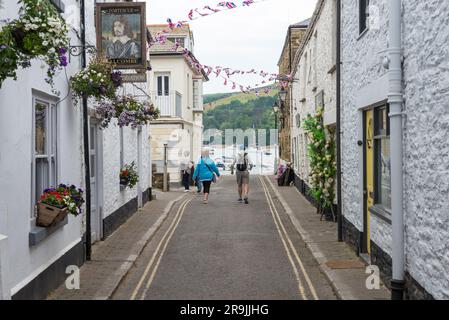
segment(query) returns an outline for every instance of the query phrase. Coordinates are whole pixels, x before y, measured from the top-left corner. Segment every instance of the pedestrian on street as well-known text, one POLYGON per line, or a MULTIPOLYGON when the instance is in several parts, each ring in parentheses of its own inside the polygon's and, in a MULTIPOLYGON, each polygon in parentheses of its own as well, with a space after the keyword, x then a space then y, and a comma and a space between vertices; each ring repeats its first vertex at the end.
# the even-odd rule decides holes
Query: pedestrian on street
POLYGON ((209 156, 209 150, 205 149, 207 150, 203 150, 201 158, 199 162, 196 166, 193 178, 194 180, 198 178, 202 184, 204 196, 203 201, 204 204, 207 204, 210 192, 210 189, 212 182, 216 182, 218 177, 220 177, 219 171, 215 163, 209 156))
POLYGON ((245 204, 249 204, 248 196, 249 194, 249 182, 250 170, 252 170, 253 165, 249 159, 248 154, 244 146, 241 146, 239 152, 233 162, 231 169, 233 173, 235 168, 239 198, 238 201, 240 203, 245 202, 245 204))
POLYGON ((184 192, 186 192, 186 193, 190 191, 190 177, 192 173, 192 163, 191 161, 188 163, 183 163, 181 167, 182 175, 182 182, 185 189, 184 192))
MULTIPOLYGON (((202 192, 202 184, 200 180, 200 178, 198 175, 195 179, 193 175, 192 174, 192 178, 197 189, 197 192, 198 194, 202 192)), ((193 172, 195 172, 196 168, 200 162, 201 161, 201 157, 200 157, 197 162, 197 163, 196 167, 194 164, 192 171, 193 172)))

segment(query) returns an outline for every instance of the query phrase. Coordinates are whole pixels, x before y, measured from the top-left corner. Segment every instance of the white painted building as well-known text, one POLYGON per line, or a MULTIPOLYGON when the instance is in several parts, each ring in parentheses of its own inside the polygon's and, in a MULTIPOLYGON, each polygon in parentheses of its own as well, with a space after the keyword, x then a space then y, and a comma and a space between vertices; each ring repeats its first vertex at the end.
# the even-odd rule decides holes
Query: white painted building
MULTIPOLYGON (((192 67, 182 53, 184 47, 191 52, 190 59, 197 60, 193 55, 194 47, 194 37, 189 25, 185 25, 181 28, 177 28, 166 34, 167 40, 166 44, 156 43, 150 47, 151 68, 148 79, 150 94, 155 105, 161 112, 160 118, 151 124, 151 139, 153 162, 156 166, 158 172, 163 172, 164 144, 167 143, 168 171, 170 175, 170 182, 177 182, 181 181, 180 170, 180 161, 195 161, 200 157, 202 142, 203 120, 203 82, 209 80, 204 72, 198 72, 196 68, 192 67), (176 41, 180 44, 180 48, 174 49, 176 41)), ((167 29, 167 25, 148 25, 149 33, 154 37, 162 30, 167 29)))
POLYGON ((308 135, 302 125, 308 114, 314 115, 319 108, 324 108, 323 118, 324 125, 335 131, 336 123, 336 53, 336 23, 337 19, 336 6, 336 1, 319 0, 312 18, 303 23, 309 27, 295 55, 293 62, 293 76, 294 80, 291 86, 291 137, 291 144, 293 166, 297 175, 296 186, 305 194, 310 187, 309 180, 310 167, 308 152, 308 135))
POLYGON ((351 243, 360 253, 368 253, 372 263, 380 267, 387 285, 392 276, 392 265, 401 263, 401 255, 405 261, 405 296, 414 299, 430 298, 449 299, 449 219, 449 141, 449 53, 448 49, 449 33, 449 1, 399 1, 397 17, 392 9, 393 0, 371 0, 369 9, 366 0, 342 0, 342 190, 345 240, 351 243), (389 111, 391 98, 398 90, 391 88, 392 56, 386 50, 395 47, 388 26, 393 24, 395 18, 402 24, 402 43, 398 44, 402 55, 402 89, 404 101, 402 108, 402 133, 397 140, 402 141, 402 166, 403 180, 397 183, 404 191, 392 192, 392 177, 395 173, 393 153, 398 151, 389 148, 393 140, 393 121, 396 116, 389 111), (399 205, 399 214, 404 216, 403 232, 399 230, 397 239, 404 235, 405 247, 402 253, 392 249, 401 244, 393 241, 392 208, 395 195, 402 194, 404 200, 399 205))
MULTIPOLYGON (((18 71, 18 80, 7 79, 0 90, 0 194, 0 298, 27 299, 41 299, 65 280, 67 265, 82 265, 85 260, 85 214, 76 217, 69 215, 67 220, 50 229, 36 227, 35 204, 44 189, 61 183, 74 184, 85 189, 83 151, 83 128, 81 104, 74 104, 69 93, 69 85, 63 70, 55 79, 56 88, 62 94, 55 97, 46 81, 46 65, 34 59, 30 68, 18 71), (37 126, 40 132, 45 131, 45 135, 36 135, 37 126)), ((90 130, 92 197, 92 242, 98 241, 110 234, 133 213, 151 197, 151 164, 148 126, 138 130, 127 128, 120 130, 113 122, 107 130, 100 130, 90 104, 90 130), (139 166, 140 181, 138 186, 131 190, 120 190, 119 175, 121 164, 135 161, 139 166)), ((62 15, 73 28, 70 33, 71 45, 81 45, 75 30, 80 30, 80 9, 78 0, 64 0, 61 7, 62 15)), ((87 36, 89 44, 95 45, 94 1, 90 0, 86 2, 87 36)), ((0 16, 14 18, 18 16, 18 5, 16 1, 6 1, 0 11, 0 16)), ((72 57, 66 70, 68 78, 80 70, 80 57, 72 57)), ((127 86, 123 90, 133 94, 134 87, 127 86)))

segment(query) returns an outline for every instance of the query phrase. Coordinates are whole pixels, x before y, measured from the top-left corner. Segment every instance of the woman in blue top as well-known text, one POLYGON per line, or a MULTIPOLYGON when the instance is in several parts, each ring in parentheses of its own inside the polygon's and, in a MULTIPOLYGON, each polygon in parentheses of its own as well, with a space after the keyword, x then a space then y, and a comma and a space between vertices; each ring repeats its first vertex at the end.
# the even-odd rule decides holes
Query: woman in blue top
POLYGON ((204 195, 203 203, 207 205, 210 191, 210 187, 213 180, 214 180, 214 176, 220 177, 220 173, 213 160, 209 156, 209 150, 204 150, 200 159, 196 166, 193 177, 194 180, 198 178, 202 182, 204 195))

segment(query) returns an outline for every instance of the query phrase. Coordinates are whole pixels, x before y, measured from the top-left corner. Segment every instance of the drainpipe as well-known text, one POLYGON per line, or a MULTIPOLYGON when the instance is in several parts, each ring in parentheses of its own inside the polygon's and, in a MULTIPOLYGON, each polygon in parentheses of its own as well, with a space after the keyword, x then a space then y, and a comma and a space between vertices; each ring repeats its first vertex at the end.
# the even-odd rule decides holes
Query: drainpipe
POLYGON ((336 66, 337 70, 336 79, 337 84, 336 85, 336 136, 337 170, 337 210, 338 232, 338 241, 343 243, 343 228, 342 201, 342 190, 341 151, 341 0, 337 0, 336 7, 337 5, 337 15, 336 19, 337 23, 336 46, 336 66))
POLYGON ((402 141, 402 113, 403 99, 402 76, 402 2, 401 0, 389 0, 388 3, 390 16, 389 17, 389 46, 388 51, 390 63, 388 72, 389 78, 389 87, 388 100, 390 108, 391 144, 391 174, 392 196, 392 267, 393 271, 391 283, 392 295, 392 300, 402 300, 404 295, 404 289, 405 285, 404 276, 404 230, 403 207, 403 164, 402 141))
MULTIPOLYGON (((87 262, 91 260, 91 198, 90 171, 89 138, 88 102, 87 98, 83 97, 82 100, 83 124, 83 142, 84 152, 85 174, 85 181, 86 185, 85 187, 86 209, 86 235, 85 240, 86 258, 87 262)), ((87 65, 86 46, 86 28, 85 5, 85 0, 81 0, 80 3, 81 37, 82 52, 81 59, 81 68, 85 69, 87 65)))

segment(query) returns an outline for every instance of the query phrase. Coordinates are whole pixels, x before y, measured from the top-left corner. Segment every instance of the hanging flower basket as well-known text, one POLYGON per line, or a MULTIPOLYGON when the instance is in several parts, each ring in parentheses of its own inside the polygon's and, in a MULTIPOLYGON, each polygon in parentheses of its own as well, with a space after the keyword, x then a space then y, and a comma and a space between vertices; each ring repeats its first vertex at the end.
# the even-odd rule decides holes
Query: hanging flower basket
POLYGON ((100 101, 105 98, 110 99, 114 99, 115 97, 117 88, 122 85, 122 77, 120 72, 113 71, 114 65, 110 63, 104 58, 99 56, 92 60, 88 66, 88 67, 81 71, 71 78, 71 88, 76 99, 83 98, 94 98, 100 101))
POLYGON ((67 65, 66 49, 69 45, 68 28, 65 22, 58 13, 54 6, 47 0, 22 0, 18 2, 22 5, 19 10, 19 18, 10 22, 3 26, 0 26, 0 88, 3 81, 7 78, 17 79, 16 71, 19 67, 26 68, 31 66, 31 59, 38 58, 47 63, 48 68, 46 81, 53 86, 53 79, 58 69, 67 65))
POLYGON ((102 128, 107 128, 113 118, 117 118, 119 127, 131 126, 134 129, 147 124, 151 121, 157 119, 159 116, 159 110, 155 108, 153 104, 148 101, 139 101, 134 97, 129 95, 127 96, 121 96, 109 101, 104 101, 99 104, 96 109, 97 113, 102 119, 102 128))
POLYGON ((136 167, 135 162, 132 162, 132 163, 128 165, 128 164, 123 167, 120 172, 120 185, 124 187, 127 187, 131 189, 138 183, 139 179, 139 178, 136 167))
POLYGON ((64 219, 68 213, 76 216, 81 213, 81 207, 84 202, 83 196, 83 191, 73 185, 69 186, 62 184, 57 187, 58 188, 46 189, 44 192, 37 207, 37 218, 36 225, 43 227, 49 227, 58 223, 64 219))

